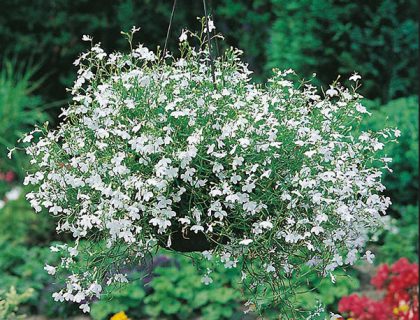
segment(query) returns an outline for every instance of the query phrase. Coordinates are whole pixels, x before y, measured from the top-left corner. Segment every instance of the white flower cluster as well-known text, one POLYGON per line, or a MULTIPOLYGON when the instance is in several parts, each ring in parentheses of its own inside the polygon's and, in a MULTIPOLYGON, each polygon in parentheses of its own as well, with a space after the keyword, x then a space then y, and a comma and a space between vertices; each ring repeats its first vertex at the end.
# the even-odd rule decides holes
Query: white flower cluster
MULTIPOLYGON (((79 302, 84 312, 89 310, 89 299, 100 296, 103 286, 127 280, 123 267, 131 261, 137 261, 158 246, 172 248, 176 243, 175 234, 181 234, 181 240, 193 242, 201 235, 209 247, 203 253, 205 260, 222 262, 226 268, 244 267, 242 279, 255 288, 261 280, 281 284, 281 279, 299 271, 305 265, 326 275, 339 266, 354 263, 361 254, 369 232, 376 228, 391 201, 382 195, 381 172, 390 160, 376 155, 385 142, 396 138, 400 131, 392 129, 375 132, 352 133, 366 111, 353 87, 349 89, 335 82, 322 98, 310 83, 299 81, 293 71, 276 71, 265 87, 251 83, 248 69, 240 60, 240 50, 231 49, 215 61, 215 83, 213 83, 207 46, 192 48, 187 39, 200 36, 184 30, 180 38, 181 58, 164 59, 141 45, 126 54, 105 52, 96 44, 74 63, 79 66, 78 77, 72 89, 73 101, 63 113, 65 120, 56 130, 43 130, 43 136, 26 148, 36 170, 25 178, 25 183, 37 186, 27 197, 37 212, 44 208, 57 217, 57 231, 73 234, 76 245, 53 247, 63 255, 60 266, 45 266, 49 274, 67 274, 67 286, 53 295, 55 299, 79 302)), ((202 281, 207 284, 212 282, 209 269, 202 281)), ((357 88, 358 75, 351 78, 357 88)))

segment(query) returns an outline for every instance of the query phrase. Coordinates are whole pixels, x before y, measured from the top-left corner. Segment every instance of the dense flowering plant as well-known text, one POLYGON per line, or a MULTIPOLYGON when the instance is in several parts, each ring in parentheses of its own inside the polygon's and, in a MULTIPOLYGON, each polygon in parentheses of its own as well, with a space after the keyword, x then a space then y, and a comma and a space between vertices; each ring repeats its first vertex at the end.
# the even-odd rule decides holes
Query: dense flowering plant
POLYGON ((256 294, 251 306, 262 304, 260 299, 279 299, 291 289, 285 278, 300 275, 303 266, 325 276, 338 267, 354 263, 359 256, 371 261, 373 254, 362 251, 370 231, 380 226, 381 216, 390 204, 390 199, 382 195, 381 170, 388 167, 390 159, 377 156, 376 152, 400 134, 396 129, 351 134, 367 111, 360 103, 361 96, 356 92, 360 77, 356 74, 349 79, 354 85, 347 89, 337 81, 321 96, 309 82, 302 81, 290 70, 282 72, 277 70, 265 86, 250 83, 250 72, 240 59, 241 51, 231 48, 214 61, 215 82, 213 76, 204 24, 200 32, 183 31, 180 37, 180 58, 153 52, 143 46, 132 47, 133 33, 126 34, 132 49, 129 53, 107 53, 97 44, 77 59, 78 77, 71 91, 73 99, 68 109, 63 111, 64 121, 56 130, 38 128, 23 139, 27 142, 38 136, 26 149, 35 170, 26 177, 25 183, 35 185, 37 189, 26 196, 37 213, 44 207, 57 218, 57 231, 71 233, 76 245, 55 246, 51 250, 62 252, 61 266, 46 266, 48 273, 67 275, 67 286, 53 295, 58 300, 77 301, 85 312, 89 310, 89 300, 100 295, 105 285, 126 281, 127 264, 136 263, 160 246, 179 251, 200 251, 210 267, 203 273, 203 283, 211 284, 212 263, 222 262, 226 268, 241 267, 243 285, 256 294), (270 297, 264 293, 266 283, 271 285, 270 297))
POLYGON ((380 300, 373 300, 367 297, 354 294, 347 297, 342 298, 339 303, 339 311, 350 316, 346 319, 363 320, 411 320, 418 319, 419 313, 419 304, 418 300, 419 292, 418 288, 419 280, 418 265, 409 263, 407 259, 403 258, 394 263, 391 267, 385 264, 380 266, 375 276, 371 280, 371 284, 378 290, 384 291, 384 297, 380 300))

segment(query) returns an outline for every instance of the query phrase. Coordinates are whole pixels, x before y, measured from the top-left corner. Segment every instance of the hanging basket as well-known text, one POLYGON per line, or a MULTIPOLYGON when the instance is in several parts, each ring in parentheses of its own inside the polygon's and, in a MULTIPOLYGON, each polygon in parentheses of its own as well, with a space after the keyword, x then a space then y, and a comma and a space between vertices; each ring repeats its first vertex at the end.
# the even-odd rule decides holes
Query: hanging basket
MULTIPOLYGON (((68 297, 79 303, 83 299, 99 297, 102 286, 128 280, 120 272, 127 264, 155 251, 158 246, 181 252, 201 252, 214 249, 213 260, 204 254, 207 264, 222 262, 226 268, 234 268, 242 259, 246 274, 242 277, 246 286, 259 290, 261 284, 276 287, 276 293, 291 291, 286 280, 292 274, 306 274, 308 268, 318 274, 329 274, 340 265, 354 263, 369 233, 376 230, 391 200, 381 194, 381 166, 387 169, 389 160, 378 153, 387 141, 396 139, 400 133, 395 129, 385 129, 377 133, 365 132, 357 136, 350 129, 358 126, 366 110, 359 101, 357 76, 352 77, 356 84, 351 90, 335 82, 322 99, 315 87, 297 77, 293 70, 275 71, 266 86, 251 83, 247 66, 240 60, 241 51, 231 48, 213 60, 208 39, 210 24, 204 19, 199 33, 183 30, 180 39, 180 57, 156 54, 141 45, 133 46, 133 32, 126 35, 132 49, 129 53, 107 54, 96 44, 76 62, 79 76, 72 89, 73 101, 64 112, 64 121, 56 130, 38 129, 30 133, 23 142, 31 141, 34 135, 44 135, 26 149, 35 170, 25 178, 25 183, 36 187, 26 196, 37 212, 43 207, 58 218, 57 231, 72 233, 76 248, 65 245, 53 248, 63 254, 59 268, 48 266, 50 274, 62 273, 68 276, 66 288, 56 294, 57 299, 64 300, 68 297), (78 256, 77 249, 93 239, 96 243, 78 256)), ((209 283, 209 270, 205 282, 209 283)))

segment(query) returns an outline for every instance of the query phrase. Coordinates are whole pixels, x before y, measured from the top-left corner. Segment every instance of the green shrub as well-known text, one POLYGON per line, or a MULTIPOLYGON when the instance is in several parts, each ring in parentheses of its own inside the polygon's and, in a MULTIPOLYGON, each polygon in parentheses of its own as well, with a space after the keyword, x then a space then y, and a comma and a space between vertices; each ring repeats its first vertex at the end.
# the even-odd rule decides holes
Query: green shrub
POLYGON ((25 197, 25 192, 22 191, 20 197, 14 201, 8 201, 2 209, 0 209, 0 243, 8 243, 8 245, 38 245, 47 244, 56 237, 51 217, 41 214, 35 214, 25 197))
MULTIPOLYGON (((284 0, 254 0, 250 1, 215 0, 208 1, 209 11, 214 11, 216 25, 227 38, 228 44, 243 49, 246 53, 244 58, 254 72, 256 80, 263 80, 270 76, 272 67, 287 68, 294 67, 299 74, 309 77, 314 71, 319 74, 324 85, 328 84, 340 73, 346 76, 356 70, 366 78, 364 92, 370 99, 379 97, 384 101, 397 97, 415 94, 418 85, 416 64, 418 47, 417 14, 418 10, 416 0, 402 1, 386 0, 382 1, 284 0)), ((14 52, 24 59, 31 56, 45 61, 43 72, 51 72, 51 80, 41 89, 46 96, 62 99, 65 95, 64 86, 70 86, 74 78, 72 74, 72 63, 83 48, 78 40, 84 34, 91 34, 108 50, 112 49, 119 50, 126 48, 125 44, 118 39, 121 30, 127 31, 134 25, 142 27, 141 42, 148 46, 159 43, 163 46, 173 1, 161 0, 116 0, 89 1, 85 0, 2 0, 2 10, 7 13, 0 18, 0 43, 7 44, 0 49, 0 55, 5 52, 14 52)), ((181 26, 191 27, 203 12, 201 1, 178 2, 175 13, 168 48, 175 49, 181 26)))
POLYGON ((384 184, 387 188, 386 192, 393 203, 388 213, 393 217, 391 229, 383 233, 375 245, 376 247, 377 263, 392 263, 402 257, 406 257, 411 261, 417 261, 418 249, 418 143, 418 98, 413 96, 394 100, 385 105, 380 106, 377 102, 367 101, 365 103, 372 112, 372 116, 363 123, 362 129, 370 129, 374 130, 384 125, 397 127, 402 131, 397 143, 387 146, 383 149, 383 154, 393 159, 390 165, 393 172, 385 175, 384 184))
MULTIPOLYGON (((91 308, 91 316, 96 320, 106 319, 111 315, 124 310, 127 315, 133 318, 147 317, 147 319, 191 319, 201 316, 205 319, 240 319, 240 299, 241 295, 237 285, 239 278, 236 270, 228 270, 222 267, 214 274, 214 282, 206 287, 201 281, 202 277, 194 266, 189 258, 165 252, 166 256, 158 256, 155 261, 168 260, 154 268, 149 281, 145 286, 142 280, 137 280, 118 289, 114 288, 108 289, 109 298, 105 297, 93 304, 91 308)), ((145 274, 133 273, 130 278, 143 278, 145 274)))
POLYGON ((323 71, 319 75, 326 83, 330 83, 332 79, 330 72, 326 67, 327 63, 331 63, 331 52, 332 48, 324 47, 322 38, 329 35, 330 31, 324 28, 329 20, 335 17, 334 8, 327 0, 314 1, 306 0, 295 1, 273 0, 273 11, 275 16, 270 33, 270 40, 267 45, 267 59, 268 57, 267 69, 276 67, 281 69, 290 68, 295 70, 303 76, 308 77, 314 72, 323 71), (327 71, 327 75, 323 74, 327 71))
MULTIPOLYGON (((324 278, 315 274, 309 274, 303 279, 298 279, 294 277, 290 279, 290 283, 296 283, 289 286, 299 293, 289 302, 294 304, 294 310, 283 311, 282 314, 287 319, 316 319, 323 320, 328 319, 329 312, 337 312, 336 306, 340 298, 344 295, 349 294, 360 287, 360 283, 354 270, 350 269, 345 272, 342 270, 337 270, 331 273, 330 278, 324 278), (297 281, 300 283, 297 285, 297 281)), ((278 319, 279 312, 274 308, 264 310, 264 316, 268 319, 278 319)), ((271 293, 267 292, 268 296, 271 293)))
POLYGON ((7 320, 18 320, 22 319, 22 320, 26 318, 26 316, 16 314, 18 313, 19 305, 26 301, 31 296, 33 291, 32 289, 28 289, 24 292, 22 294, 18 294, 15 288, 12 286, 8 292, 0 292, 0 319, 7 320))
MULTIPOLYGON (((121 41, 120 30, 127 31, 134 25, 141 26, 143 36, 141 42, 147 45, 156 44, 163 46, 172 5, 171 1, 155 0, 136 1, 132 0, 98 0, 94 1, 78 0, 71 1, 63 0, 3 0, 2 5, 2 11, 9 13, 0 17, 0 43, 8 45, 0 49, 0 54, 9 51, 24 59, 31 57, 44 61, 42 73, 50 73, 49 81, 39 90, 52 100, 61 99, 66 96, 65 87, 69 87, 74 79, 74 70, 73 62, 85 47, 80 40, 83 34, 93 35, 96 41, 100 41, 107 50, 127 49, 126 41, 121 41)), ((202 15, 202 2, 195 1, 189 5, 179 3, 177 9, 172 28, 172 36, 169 42, 169 48, 177 48, 177 42, 182 26, 189 25, 184 22, 196 23, 196 16, 202 15)))
POLYGON ((1 65, 0 70, 0 168, 0 172, 12 171, 22 177, 23 173, 24 156, 16 154, 13 160, 9 160, 6 156, 8 149, 13 148, 24 133, 32 129, 34 125, 46 121, 48 117, 44 110, 43 100, 40 96, 31 94, 42 84, 43 79, 34 82, 33 79, 40 66, 32 66, 19 63, 14 60, 4 60, 1 65))
POLYGON ((56 286, 51 283, 48 273, 44 270, 45 263, 52 264, 57 263, 57 259, 50 250, 49 248, 55 235, 54 228, 51 222, 51 218, 46 215, 38 215, 33 212, 25 198, 25 194, 23 191, 17 200, 8 201, 0 211, 0 289, 6 290, 7 288, 15 287, 19 293, 31 289, 32 291, 31 297, 22 302, 22 308, 25 313, 32 314, 43 314, 53 316, 71 314, 75 308, 72 306, 64 306, 53 301, 51 295, 56 286))
POLYGON ((365 119, 362 129, 367 129, 376 130, 384 126, 398 127, 402 134, 398 139, 398 143, 387 145, 382 153, 394 159, 390 165, 393 171, 385 175, 384 184, 387 188, 386 192, 395 205, 417 204, 418 186, 418 130, 419 126, 418 121, 418 97, 412 97, 402 98, 391 101, 388 104, 381 106, 374 102, 368 103, 369 108, 372 112, 372 116, 365 119))
MULTIPOLYGON (((139 279, 134 281, 129 284, 113 288, 112 292, 108 292, 109 296, 92 304, 90 315, 94 320, 104 320, 117 313, 125 310, 131 318, 137 319, 144 315, 143 306, 144 306, 143 301, 145 294, 145 292, 142 281, 139 279)), ((139 277, 142 276, 137 273, 133 273, 130 278, 139 277)))
POLYGON ((260 82, 265 81, 267 77, 271 76, 271 70, 267 72, 266 68, 267 58, 265 47, 269 37, 269 31, 271 27, 273 19, 271 0, 238 1, 232 0, 220 0, 214 2, 213 8, 215 15, 214 15, 216 26, 224 34, 227 43, 244 50, 244 61, 249 64, 250 68, 253 72, 253 80, 260 82))
POLYGON ((390 165, 393 172, 385 175, 384 184, 387 188, 386 192, 393 203, 388 214, 397 219, 391 219, 391 228, 383 233, 375 245, 376 263, 393 263, 403 256, 412 261, 418 261, 418 142, 418 98, 413 96, 394 100, 385 105, 380 106, 377 102, 365 101, 373 115, 365 121, 362 129, 370 129, 374 130, 384 125, 395 126, 402 130, 397 144, 386 146, 382 153, 394 159, 390 165))
POLYGON ((241 295, 239 290, 235 290, 231 281, 235 274, 235 270, 227 270, 221 267, 214 276, 214 281, 211 285, 207 286, 201 283, 201 277, 188 259, 182 258, 176 259, 181 262, 179 267, 174 264, 169 267, 158 267, 155 271, 157 276, 152 279, 150 283, 152 293, 145 298, 145 313, 154 319, 162 319, 166 317, 175 316, 181 319, 190 319, 201 313, 204 319, 231 319, 235 312, 238 308, 241 295))
POLYGON ((407 206, 401 206, 396 208, 401 217, 401 218, 395 221, 394 229, 385 233, 382 245, 377 248, 377 263, 392 263, 396 261, 400 258, 404 257, 411 261, 416 262, 418 261, 419 244, 418 241, 419 236, 418 227, 418 216, 419 210, 418 205, 409 205, 407 206))
POLYGON ((270 32, 270 40, 267 45, 268 67, 293 68, 300 74, 309 77, 315 71, 325 85, 333 81, 338 73, 346 77, 355 70, 365 78, 362 93, 369 98, 380 98, 383 104, 393 98, 415 94, 418 87, 417 69, 418 55, 417 3, 413 0, 407 1, 386 0, 382 1, 369 1, 297 0, 293 1, 281 0, 271 0, 275 17, 270 32))
POLYGON ((26 299, 23 309, 27 314, 47 314, 54 315, 58 309, 53 307, 53 301, 51 297, 51 292, 49 288, 50 283, 48 275, 44 269, 45 261, 51 262, 54 261, 48 248, 35 247, 29 248, 25 246, 19 245, 10 246, 8 242, 0 242, 0 288, 16 287, 19 292, 27 290, 31 288, 33 292, 30 298, 26 299))

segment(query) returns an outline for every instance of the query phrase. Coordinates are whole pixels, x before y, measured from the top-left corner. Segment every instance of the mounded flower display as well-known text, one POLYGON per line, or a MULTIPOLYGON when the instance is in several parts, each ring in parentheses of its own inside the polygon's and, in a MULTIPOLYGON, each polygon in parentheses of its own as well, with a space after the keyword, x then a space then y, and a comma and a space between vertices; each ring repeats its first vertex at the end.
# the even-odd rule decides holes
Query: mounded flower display
MULTIPOLYGON (((55 300, 80 302, 82 311, 89 311, 89 301, 99 298, 105 286, 127 281, 128 266, 140 263, 145 256, 155 253, 158 247, 184 252, 198 252, 209 265, 203 272, 203 282, 210 285, 212 266, 218 263, 241 270, 244 287, 255 293, 255 298, 247 304, 259 306, 263 300, 281 301, 283 293, 290 290, 287 279, 293 276, 304 277, 303 270, 309 270, 328 277, 337 267, 353 264, 360 256, 370 261, 374 254, 363 250, 369 234, 379 227, 390 200, 382 194, 381 174, 391 160, 378 154, 386 142, 395 140, 399 133, 398 129, 385 129, 379 132, 357 132, 358 125, 367 112, 360 102, 358 74, 352 75, 348 89, 336 80, 324 94, 309 82, 299 79, 292 70, 275 72, 264 86, 250 82, 251 73, 240 59, 241 51, 231 48, 212 61, 203 24, 201 32, 184 31, 180 37, 179 55, 156 53, 141 45, 134 47, 132 43, 133 32, 126 34, 132 49, 127 53, 107 53, 96 43, 76 61, 78 77, 71 90, 72 102, 63 112, 63 121, 56 129, 38 128, 24 138, 34 171, 26 175, 25 184, 35 185, 35 190, 26 196, 37 213, 44 208, 57 218, 57 231, 70 234, 74 239, 73 244, 53 246, 50 250, 61 253, 60 266, 45 266, 50 274, 66 278, 66 286, 54 294, 55 300)), ((93 41, 85 35, 84 40, 93 41)))

